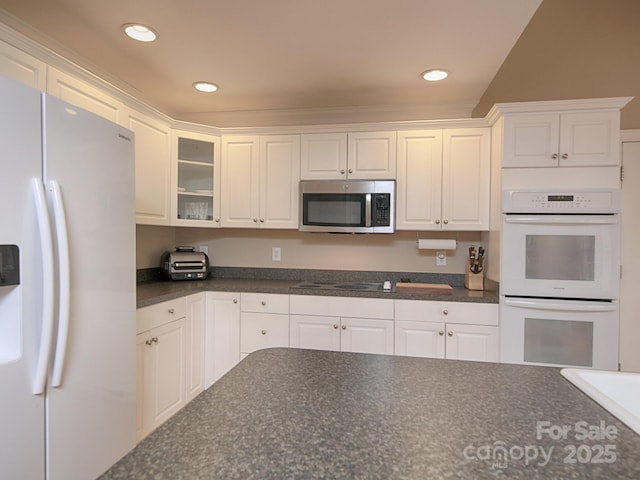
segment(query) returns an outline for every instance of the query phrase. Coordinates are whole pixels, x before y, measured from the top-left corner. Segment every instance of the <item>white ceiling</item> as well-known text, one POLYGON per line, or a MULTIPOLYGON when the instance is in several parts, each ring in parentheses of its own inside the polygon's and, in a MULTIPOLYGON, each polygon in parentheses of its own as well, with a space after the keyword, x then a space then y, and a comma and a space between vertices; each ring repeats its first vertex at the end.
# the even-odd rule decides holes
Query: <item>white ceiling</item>
POLYGON ((280 123, 299 121, 292 112, 307 112, 307 123, 320 118, 325 111, 358 113, 368 120, 408 120, 437 111, 439 115, 469 113, 479 100, 542 0, 138 0, 0 0, 4 22, 110 81, 175 118, 224 126, 256 124, 270 116, 280 123), (129 22, 144 23, 158 31, 159 39, 151 44, 135 43, 122 33, 121 26, 129 22), (452 73, 446 81, 439 83, 424 82, 419 73, 431 67, 445 68, 452 73), (206 80, 219 84, 220 90, 212 95, 194 91, 192 82, 206 80))

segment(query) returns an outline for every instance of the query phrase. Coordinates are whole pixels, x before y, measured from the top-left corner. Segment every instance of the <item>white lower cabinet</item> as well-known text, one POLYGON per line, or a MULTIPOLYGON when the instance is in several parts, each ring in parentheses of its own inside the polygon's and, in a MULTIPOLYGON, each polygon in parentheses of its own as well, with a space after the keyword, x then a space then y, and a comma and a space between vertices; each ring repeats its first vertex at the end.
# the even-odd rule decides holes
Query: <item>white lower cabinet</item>
POLYGON ((393 300, 315 296, 290 296, 290 347, 352 352, 387 354, 394 354, 394 343, 393 300))
POLYGON ((204 294, 197 294, 138 309, 137 318, 137 439, 141 440, 178 411, 203 388, 203 347, 202 340, 204 321, 204 294))
POLYGON ((232 292, 206 292, 205 359, 205 389, 209 387, 235 366, 240 360, 240 293, 232 292))
POLYGON ((395 319, 395 354, 397 355, 497 362, 499 358, 498 306, 494 304, 464 303, 457 302, 453 303, 406 300, 396 300, 395 319))
POLYGON ((289 296, 280 294, 242 293, 241 298, 240 334, 241 358, 256 350, 274 347, 289 347, 289 296))

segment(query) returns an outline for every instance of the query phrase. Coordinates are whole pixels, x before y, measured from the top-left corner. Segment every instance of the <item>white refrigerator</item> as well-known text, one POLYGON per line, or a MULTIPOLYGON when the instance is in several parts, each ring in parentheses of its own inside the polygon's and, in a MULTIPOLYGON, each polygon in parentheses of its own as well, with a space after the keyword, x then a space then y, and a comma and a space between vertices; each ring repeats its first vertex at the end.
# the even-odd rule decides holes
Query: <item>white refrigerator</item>
POLYGON ((0 76, 0 478, 9 479, 85 480, 95 478, 135 446, 135 226, 133 133, 113 123, 0 76))

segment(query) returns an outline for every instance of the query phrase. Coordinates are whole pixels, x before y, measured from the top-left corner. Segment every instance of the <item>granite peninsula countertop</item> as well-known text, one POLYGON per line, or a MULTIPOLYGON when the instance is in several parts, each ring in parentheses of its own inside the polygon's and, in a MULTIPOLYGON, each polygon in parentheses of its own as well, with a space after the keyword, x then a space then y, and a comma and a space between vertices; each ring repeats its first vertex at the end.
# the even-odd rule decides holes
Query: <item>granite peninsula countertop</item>
POLYGON ((254 352, 149 436, 102 476, 100 480, 291 479, 471 479, 494 478, 525 479, 611 478, 619 480, 640 478, 640 437, 562 377, 556 368, 278 348, 254 352))
MULTIPOLYGON (((286 278, 286 272, 269 279, 269 272, 265 273, 262 269, 249 269, 240 272, 225 272, 226 276, 209 278, 203 281, 175 281, 159 280, 142 282, 137 284, 137 307, 139 308, 199 292, 211 291, 273 293, 280 294, 340 296, 355 297, 423 300, 442 301, 488 303, 498 303, 498 291, 472 291, 465 288, 462 275, 416 277, 412 282, 437 283, 446 283, 453 286, 453 295, 431 295, 406 293, 388 292, 379 291, 375 292, 335 290, 301 289, 295 288, 307 274, 298 270, 290 274, 292 279, 286 278)), ((372 275, 360 272, 352 272, 343 276, 345 282, 351 281, 380 282, 389 279, 394 283, 400 274, 392 273, 386 277, 384 273, 372 275)), ((310 271, 309 276, 313 278, 323 278, 324 271, 310 271)))

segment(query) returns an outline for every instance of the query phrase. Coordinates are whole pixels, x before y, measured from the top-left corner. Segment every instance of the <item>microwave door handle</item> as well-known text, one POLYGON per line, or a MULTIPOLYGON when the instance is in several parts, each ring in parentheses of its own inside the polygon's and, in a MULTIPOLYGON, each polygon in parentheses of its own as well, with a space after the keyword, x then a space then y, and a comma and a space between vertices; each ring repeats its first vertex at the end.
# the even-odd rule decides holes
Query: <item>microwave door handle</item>
POLYGON ((365 197, 365 227, 371 227, 371 213, 372 195, 370 194, 366 194, 365 197))
POLYGON ((504 305, 507 306, 539 310, 560 311, 593 312, 597 312, 616 311, 617 305, 613 302, 589 302, 565 300, 547 300, 521 299, 505 298, 504 305))

